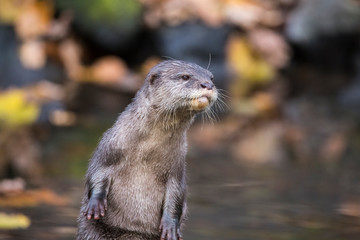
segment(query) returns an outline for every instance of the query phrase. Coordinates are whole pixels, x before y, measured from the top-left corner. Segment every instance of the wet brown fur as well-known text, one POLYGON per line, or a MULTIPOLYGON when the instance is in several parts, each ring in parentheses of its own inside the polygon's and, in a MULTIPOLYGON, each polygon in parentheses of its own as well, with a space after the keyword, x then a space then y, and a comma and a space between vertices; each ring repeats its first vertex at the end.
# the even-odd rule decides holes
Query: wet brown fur
POLYGON ((206 108, 210 108, 217 98, 217 91, 214 86, 212 90, 204 88, 203 83, 212 84, 212 73, 194 64, 185 62, 172 60, 160 63, 151 70, 145 80, 144 84, 135 97, 133 101, 119 117, 112 128, 105 132, 90 161, 86 177, 85 191, 82 204, 77 237, 78 240, 90 239, 95 240, 105 239, 136 240, 159 240, 162 236, 169 240, 174 240, 181 237, 180 228, 186 213, 186 190, 185 157, 187 149, 186 132, 198 111, 192 110, 191 101, 205 94, 209 99, 210 105, 206 108), (107 205, 106 214, 95 219, 95 213, 90 214, 91 220, 86 219, 92 209, 107 205), (185 79, 185 74, 190 79, 185 79))

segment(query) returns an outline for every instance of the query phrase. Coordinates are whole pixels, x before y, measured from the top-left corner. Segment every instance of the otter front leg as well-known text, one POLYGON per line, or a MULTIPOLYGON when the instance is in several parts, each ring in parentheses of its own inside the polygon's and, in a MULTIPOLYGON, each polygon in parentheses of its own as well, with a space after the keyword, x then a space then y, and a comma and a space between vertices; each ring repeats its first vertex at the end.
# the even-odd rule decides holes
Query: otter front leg
POLYGON ((105 212, 107 209, 107 196, 109 187, 109 183, 108 179, 104 179, 104 180, 98 183, 93 184, 90 188, 89 192, 88 193, 88 201, 84 211, 84 217, 85 215, 89 221, 92 218, 96 219, 96 220, 100 218, 100 216, 105 216, 105 212))
POLYGON ((161 240, 182 240, 182 235, 181 231, 180 226, 182 222, 184 213, 185 201, 185 184, 183 181, 179 182, 174 179, 170 179, 167 185, 167 190, 165 196, 163 212, 159 229, 161 233, 161 240))

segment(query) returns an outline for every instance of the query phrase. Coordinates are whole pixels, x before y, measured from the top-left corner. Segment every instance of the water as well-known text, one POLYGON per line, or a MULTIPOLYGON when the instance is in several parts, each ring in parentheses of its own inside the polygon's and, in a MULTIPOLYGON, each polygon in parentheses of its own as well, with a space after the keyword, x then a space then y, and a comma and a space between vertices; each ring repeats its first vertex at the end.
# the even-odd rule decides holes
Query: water
MULTIPOLYGON (((189 216, 184 233, 184 239, 189 240, 274 240, 353 240, 360 239, 360 204, 356 205, 360 198, 359 175, 360 164, 351 154, 340 162, 328 167, 318 163, 297 163, 292 161, 276 166, 248 166, 232 158, 226 147, 220 147, 215 150, 205 150, 198 146, 190 143, 188 158, 189 216), (355 206, 347 204, 354 202, 355 206)), ((62 240, 73 239, 76 232, 76 224, 83 184, 83 176, 86 170, 87 160, 102 133, 109 125, 90 125, 86 127, 55 130, 49 140, 44 145, 46 159, 44 163, 46 168, 45 177, 39 186, 54 190, 59 195, 69 198, 69 203, 63 206, 55 206, 47 204, 40 204, 34 207, 0 207, 0 212, 25 214, 33 222, 27 230, 0 230, 0 239, 35 239, 39 240, 51 239, 62 240)))

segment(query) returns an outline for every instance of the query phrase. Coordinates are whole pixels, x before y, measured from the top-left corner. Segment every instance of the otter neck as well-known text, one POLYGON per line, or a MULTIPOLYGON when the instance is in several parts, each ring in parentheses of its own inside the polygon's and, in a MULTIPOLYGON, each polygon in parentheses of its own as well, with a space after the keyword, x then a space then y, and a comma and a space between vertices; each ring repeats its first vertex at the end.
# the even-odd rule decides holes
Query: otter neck
POLYGON ((164 110, 164 109, 153 104, 146 98, 140 99, 140 96, 134 103, 134 108, 137 112, 136 114, 141 122, 141 126, 147 126, 148 130, 161 130, 165 132, 173 131, 176 132, 182 132, 187 130, 190 126, 194 119, 196 114, 192 111, 185 109, 177 109, 172 111, 168 110, 164 110))
POLYGON ((187 110, 183 109, 178 109, 174 111, 165 111, 152 106, 152 108, 151 112, 156 114, 149 114, 148 116, 149 124, 151 124, 156 128, 163 129, 161 130, 168 131, 185 131, 189 128, 195 117, 195 114, 187 110))

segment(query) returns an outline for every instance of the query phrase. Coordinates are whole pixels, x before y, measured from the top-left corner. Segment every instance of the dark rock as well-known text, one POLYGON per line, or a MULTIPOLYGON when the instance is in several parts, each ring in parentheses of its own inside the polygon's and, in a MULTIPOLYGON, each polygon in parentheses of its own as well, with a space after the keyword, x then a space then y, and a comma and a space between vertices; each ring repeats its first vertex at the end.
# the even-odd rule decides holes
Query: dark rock
POLYGON ((293 42, 306 45, 316 41, 319 37, 324 36, 343 34, 347 34, 360 33, 360 5, 357 1, 345 0, 308 0, 302 2, 289 17, 286 28, 286 33, 289 39, 293 42))
POLYGON ((190 22, 174 27, 162 26, 158 32, 158 47, 163 58, 171 58, 193 62, 198 64, 203 67, 207 67, 209 63, 209 55, 211 55, 211 62, 208 69, 214 74, 214 80, 218 87, 223 88, 226 86, 227 72, 225 64, 225 48, 229 34, 231 29, 228 26, 216 28, 207 26, 203 23, 199 22, 190 22))
POLYGON ((108 51, 116 52, 127 49, 132 43, 141 26, 142 7, 138 1, 128 0, 124 0, 120 1, 116 0, 105 1, 91 0, 86 1, 78 0, 57 0, 56 3, 57 8, 61 11, 70 10, 74 13, 74 25, 76 32, 84 36, 87 40, 92 41, 108 51))
POLYGON ((36 70, 26 69, 22 64, 18 56, 18 52, 19 40, 17 40, 13 27, 5 26, 0 26, 0 51, 1 55, 0 60, 0 88, 7 88, 13 86, 20 87, 32 84, 45 79, 54 82, 61 82, 64 78, 64 74, 60 66, 50 60, 48 60, 43 68, 36 70))

